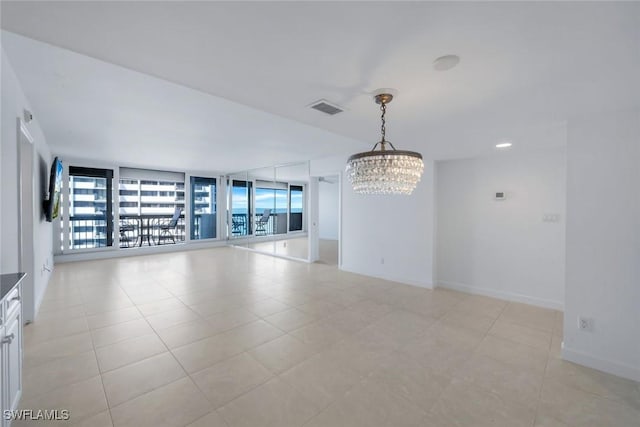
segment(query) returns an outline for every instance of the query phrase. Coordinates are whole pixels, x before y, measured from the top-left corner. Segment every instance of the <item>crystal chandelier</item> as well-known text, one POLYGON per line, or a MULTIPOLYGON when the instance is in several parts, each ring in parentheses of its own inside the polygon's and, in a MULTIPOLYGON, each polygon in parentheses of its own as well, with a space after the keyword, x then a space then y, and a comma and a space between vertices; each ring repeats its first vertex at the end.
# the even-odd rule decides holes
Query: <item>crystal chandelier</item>
POLYGON ((385 123, 386 105, 394 99, 391 94, 383 93, 375 96, 375 102, 379 104, 382 112, 381 119, 381 141, 377 142, 371 151, 354 154, 348 160, 346 168, 347 175, 355 192, 366 194, 398 194, 411 195, 422 175, 424 166, 421 154, 416 152, 397 150, 391 142, 385 140, 385 123))

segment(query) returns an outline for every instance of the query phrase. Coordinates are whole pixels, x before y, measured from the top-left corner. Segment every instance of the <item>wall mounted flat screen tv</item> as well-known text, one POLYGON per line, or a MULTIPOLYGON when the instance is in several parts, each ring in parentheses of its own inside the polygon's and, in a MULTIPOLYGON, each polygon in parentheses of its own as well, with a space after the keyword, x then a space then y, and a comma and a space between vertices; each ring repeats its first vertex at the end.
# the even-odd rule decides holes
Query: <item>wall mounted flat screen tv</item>
POLYGON ((48 198, 45 202, 45 216, 47 221, 50 222, 59 216, 60 214, 63 172, 63 165, 60 159, 56 157, 53 162, 51 169, 49 181, 49 189, 48 198))

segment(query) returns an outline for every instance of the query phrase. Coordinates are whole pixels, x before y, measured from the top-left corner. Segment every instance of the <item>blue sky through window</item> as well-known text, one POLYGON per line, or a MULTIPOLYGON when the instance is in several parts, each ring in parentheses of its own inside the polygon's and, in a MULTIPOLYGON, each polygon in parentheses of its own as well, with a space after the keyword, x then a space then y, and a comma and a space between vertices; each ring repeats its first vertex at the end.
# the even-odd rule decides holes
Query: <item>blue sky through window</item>
MULTIPOLYGON (((287 190, 259 188, 256 188, 255 201, 254 205, 256 214, 261 214, 266 209, 270 209, 276 213, 286 213, 288 201, 287 198, 287 190)), ((238 214, 247 214, 248 202, 247 188, 239 187, 234 186, 232 190, 232 212, 238 214)), ((303 195, 301 191, 291 191, 291 213, 301 213, 303 210, 303 195)))
POLYGON ((291 191, 291 213, 301 213, 303 210, 303 195, 301 191, 291 191))
POLYGON ((271 209, 272 213, 287 213, 287 190, 282 189, 278 189, 256 188, 255 205, 257 214, 261 214, 266 209, 271 209))

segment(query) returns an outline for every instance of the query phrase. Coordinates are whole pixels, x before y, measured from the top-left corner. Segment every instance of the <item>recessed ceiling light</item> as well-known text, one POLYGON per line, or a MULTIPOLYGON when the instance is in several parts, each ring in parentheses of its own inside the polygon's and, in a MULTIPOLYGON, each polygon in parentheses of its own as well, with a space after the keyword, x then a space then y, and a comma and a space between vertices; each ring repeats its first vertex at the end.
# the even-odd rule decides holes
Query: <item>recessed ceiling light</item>
POLYGON ((460 61, 460 57, 456 55, 446 55, 438 58, 434 60, 433 65, 434 69, 438 71, 446 71, 451 69, 455 67, 460 61))
POLYGON ((499 149, 503 149, 508 148, 512 146, 512 143, 510 142, 505 142, 497 144, 496 145, 495 147, 499 149))

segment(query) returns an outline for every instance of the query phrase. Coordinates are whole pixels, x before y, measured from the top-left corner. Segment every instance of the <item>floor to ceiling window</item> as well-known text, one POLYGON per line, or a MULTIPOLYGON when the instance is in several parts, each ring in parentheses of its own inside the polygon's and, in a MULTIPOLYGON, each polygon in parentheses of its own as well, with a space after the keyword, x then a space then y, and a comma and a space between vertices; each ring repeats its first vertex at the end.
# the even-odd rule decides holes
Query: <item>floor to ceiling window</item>
POLYGON ((290 185, 289 192, 289 231, 299 231, 303 230, 304 193, 304 187, 301 185, 290 185))
POLYGON ((217 219, 216 206, 216 178, 197 177, 193 176, 190 178, 191 194, 191 239, 196 240, 213 238, 217 237, 216 223, 217 219))
MULTIPOLYGON (((286 239, 304 239, 306 227, 304 222, 306 187, 303 173, 291 173, 291 169, 267 168, 227 176, 225 180, 226 214, 220 219, 217 202, 220 179, 206 176, 189 176, 187 181, 185 173, 121 167, 117 173, 110 169, 69 166, 63 198, 59 247, 62 253, 71 250, 105 248, 116 246, 122 249, 169 244, 228 237, 258 237, 254 242, 263 243, 273 242, 273 252, 278 250, 277 242, 286 239), (226 218, 228 228, 220 228, 226 218)), ((240 239, 248 244, 254 239, 240 239)))
POLYGON ((237 179, 230 179, 230 208, 231 214, 230 237, 246 236, 252 234, 252 224, 251 217, 253 209, 252 196, 252 182, 247 180, 237 179))
POLYGON ((70 166, 69 171, 69 193, 68 202, 63 209, 63 217, 61 221, 63 243, 65 239, 69 249, 89 249, 113 246, 113 228, 112 185, 113 171, 108 169, 100 169, 70 166))
POLYGON ((119 193, 119 235, 121 248, 129 248, 139 246, 150 246, 164 244, 173 244, 185 241, 185 224, 184 220, 185 198, 185 182, 184 173, 130 168, 120 168, 119 193))
POLYGON ((229 194, 227 207, 228 221, 228 237, 232 240, 231 245, 274 255, 307 260, 311 254, 307 232, 306 203, 309 178, 309 162, 302 162, 278 166, 252 169, 227 176, 227 193, 229 194))
POLYGON ((256 235, 285 234, 287 229, 287 184, 274 182, 256 181, 255 202, 255 213, 256 215, 255 222, 262 225, 259 234, 256 226, 256 235))

